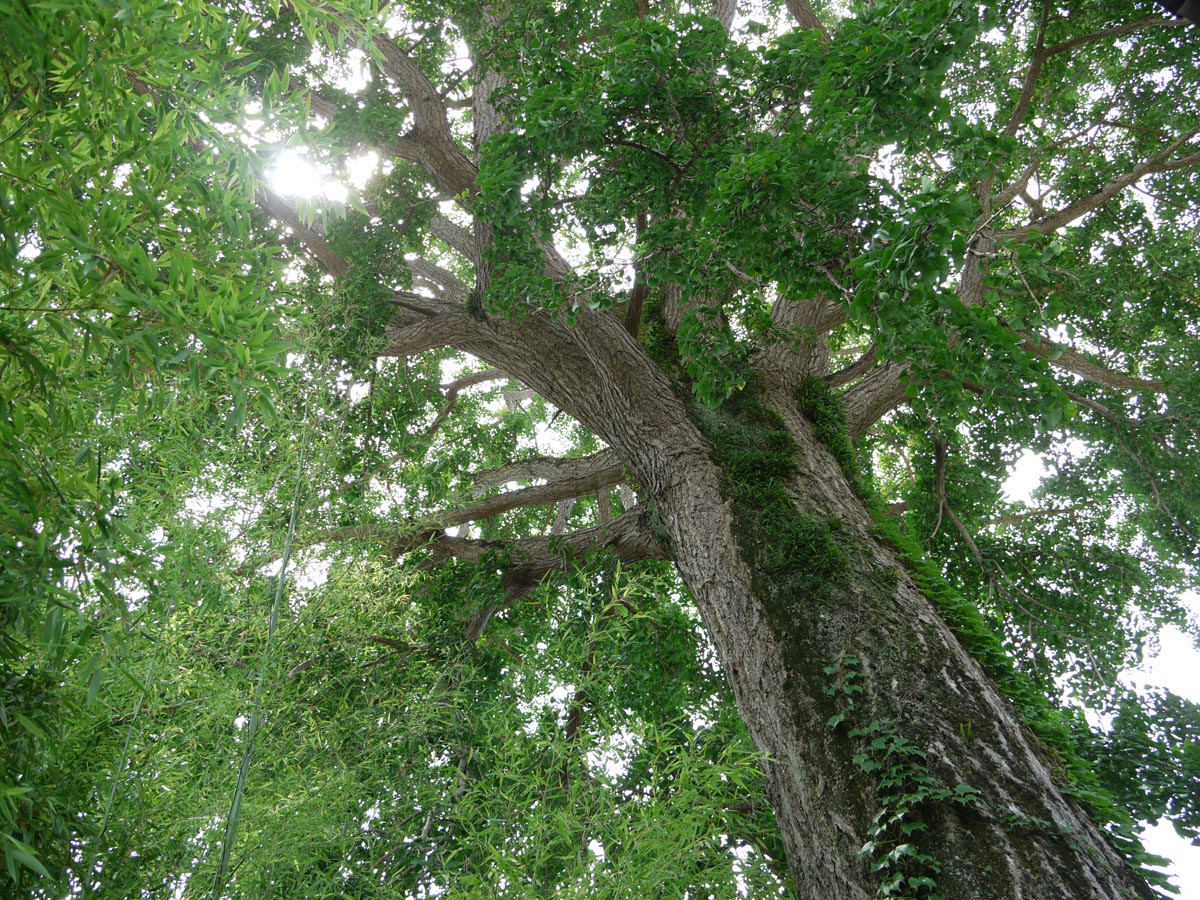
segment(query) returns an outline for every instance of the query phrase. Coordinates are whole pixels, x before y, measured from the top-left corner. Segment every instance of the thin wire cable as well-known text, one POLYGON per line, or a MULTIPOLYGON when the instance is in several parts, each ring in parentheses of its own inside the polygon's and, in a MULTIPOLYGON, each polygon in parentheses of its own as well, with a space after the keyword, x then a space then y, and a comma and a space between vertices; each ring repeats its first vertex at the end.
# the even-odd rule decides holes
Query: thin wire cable
POLYGON ((253 707, 246 733, 246 740, 239 768, 237 781, 228 817, 219 865, 214 881, 212 899, 219 900, 228 876, 231 853, 239 822, 240 808, 248 778, 254 740, 261 722, 266 680, 272 653, 274 636, 277 629, 286 580, 286 575, 294 544, 296 527, 305 478, 309 437, 309 415, 306 407, 304 429, 299 460, 299 472, 288 525, 288 530, 269 621, 268 635, 260 662, 254 697, 253 707))

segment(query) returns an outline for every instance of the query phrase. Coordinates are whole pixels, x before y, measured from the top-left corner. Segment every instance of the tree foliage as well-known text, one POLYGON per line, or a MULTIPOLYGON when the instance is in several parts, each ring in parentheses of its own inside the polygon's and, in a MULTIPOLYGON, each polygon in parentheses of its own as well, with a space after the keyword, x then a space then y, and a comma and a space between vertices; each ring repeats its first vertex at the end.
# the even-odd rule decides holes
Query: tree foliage
MULTIPOLYGON (((1168 625, 1198 634, 1184 596, 1197 587, 1198 479, 1197 221, 1200 113, 1195 40, 1152 5, 924 2, 682 4, 613 2, 54 3, 17 0, 0 7, 0 229, 0 518, 0 830, 9 884, 31 896, 805 896, 753 709, 715 633, 715 608, 685 546, 721 538, 679 532, 678 496, 691 490, 732 518, 731 552, 755 572, 746 587, 777 634, 795 630, 849 571, 876 593, 914 582, 1008 698, 1068 797, 1079 798, 1134 867, 1148 864, 1134 822, 1169 819, 1183 836, 1200 833, 1196 705, 1167 692, 1133 693, 1121 679, 1168 625), (337 188, 299 199, 263 177, 282 144, 300 147, 337 188), (804 434, 827 448, 870 525, 831 514, 834 487, 805 469, 804 434), (659 401, 679 404, 721 478, 711 499, 675 436, 659 401), (1003 493, 1013 462, 1032 448, 1050 471, 1028 504, 1003 493)), ((860 810, 827 809, 863 851, 844 864, 882 897, 940 897, 951 822, 972 818, 1033 843, 1063 827, 988 797, 920 737, 939 724, 977 748, 991 722, 904 722, 919 697, 890 697, 897 716, 872 715, 882 663, 848 637, 823 658, 784 654, 794 697, 810 669, 828 728, 812 740, 845 759, 860 810)))

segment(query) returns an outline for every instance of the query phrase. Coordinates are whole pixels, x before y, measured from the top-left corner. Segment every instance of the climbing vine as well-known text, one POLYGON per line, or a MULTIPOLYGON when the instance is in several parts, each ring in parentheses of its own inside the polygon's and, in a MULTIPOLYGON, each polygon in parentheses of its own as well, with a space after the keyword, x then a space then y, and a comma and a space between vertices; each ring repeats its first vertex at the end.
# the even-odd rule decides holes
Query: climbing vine
POLYGON ((917 841, 929 828, 920 811, 932 804, 949 802, 970 807, 978 802, 979 792, 968 784, 959 782, 953 789, 945 787, 925 763, 927 753, 900 735, 891 721, 877 720, 856 724, 860 716, 854 698, 865 691, 858 655, 844 653, 836 664, 825 667, 824 672, 833 682, 825 691, 838 704, 838 710, 826 723, 834 729, 844 730, 857 749, 852 759, 856 767, 873 782, 878 806, 860 854, 880 880, 875 897, 902 900, 937 900, 936 877, 941 868, 937 858, 921 849, 917 841))

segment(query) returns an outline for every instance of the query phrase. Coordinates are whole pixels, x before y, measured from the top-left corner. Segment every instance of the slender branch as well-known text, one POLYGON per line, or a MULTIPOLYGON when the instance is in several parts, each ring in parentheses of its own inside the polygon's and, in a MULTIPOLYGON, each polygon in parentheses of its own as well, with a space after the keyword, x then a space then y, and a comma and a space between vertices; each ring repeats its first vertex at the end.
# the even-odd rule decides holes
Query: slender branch
POLYGON ((1187 26, 1189 21, 1182 19, 1170 19, 1158 17, 1149 17, 1126 25, 1116 26, 1073 38, 1048 48, 1043 51, 1046 58, 1070 51, 1082 45, 1113 37, 1117 37, 1156 27, 1174 27, 1187 26))
POLYGON ((612 138, 606 140, 606 144, 610 146, 620 146, 627 147, 641 151, 663 162, 678 173, 681 169, 680 164, 667 155, 653 148, 637 142, 625 139, 612 138))
MULTIPOLYGON (((427 441, 436 435, 456 405, 461 391, 478 384, 509 377, 507 374, 497 369, 488 369, 479 372, 471 373, 441 387, 445 394, 445 400, 442 407, 431 424, 421 436, 427 441)), ((406 457, 409 451, 405 450, 395 454, 385 463, 378 467, 377 472, 386 472, 406 457)))
POLYGON ((1122 437, 1121 431, 1134 424, 1122 419, 1101 403, 1074 392, 1064 391, 1066 397, 1077 404, 1092 410, 1109 422, 1113 429, 1113 435, 1119 447, 1133 460, 1144 476, 1153 496, 1156 508, 1167 516, 1178 529, 1194 541, 1197 537, 1187 525, 1179 519, 1165 499, 1159 487, 1155 470, 1143 460, 1141 455, 1122 437))
POLYGON ((1079 511, 1077 507, 1067 507, 1065 508, 1055 508, 1031 510, 1026 512, 1007 515, 990 520, 986 525, 993 526, 1017 524, 1034 519, 1076 515, 1079 511))
MULTIPOLYGON (((935 482, 939 503, 939 524, 943 512, 970 551, 974 559, 983 567, 983 556, 973 537, 953 510, 948 501, 945 480, 945 467, 947 454, 946 445, 942 442, 935 439, 935 463, 936 477, 935 482)), ((938 530, 935 526, 934 533, 938 530)))
POLYGON ((998 239, 1025 240, 1033 233, 1050 233, 1075 221, 1088 213, 1101 207, 1126 188, 1145 176, 1194 167, 1200 164, 1200 152, 1192 153, 1182 157, 1172 157, 1175 150, 1189 142, 1200 129, 1194 129, 1175 141, 1162 153, 1138 165, 1132 170, 1113 179, 1089 195, 1080 199, 1032 224, 997 234, 998 239))
MULTIPOLYGON (((1018 177, 1006 188, 994 197, 991 202, 991 207, 998 211, 1006 208, 1018 196, 1025 192, 1029 182, 1041 162, 1041 158, 1035 155, 1018 177)), ((1039 214, 1045 217, 1044 208, 1039 214)))
POLYGON ((510 377, 506 372, 493 368, 467 374, 462 376, 447 384, 442 385, 441 389, 446 393, 447 397, 454 395, 469 387, 495 380, 506 379, 510 377))
POLYGON ((447 527, 491 517, 514 509, 571 499, 615 485, 624 480, 624 468, 611 450, 572 460, 563 460, 555 479, 543 485, 536 485, 507 492, 429 517, 426 521, 447 527))
MULTIPOLYGON (((423 435, 427 439, 433 437, 440 429, 457 404, 461 391, 469 387, 494 380, 508 378, 507 373, 494 369, 489 369, 464 376, 442 387, 445 394, 445 401, 434 420, 423 435)), ((388 468, 401 460, 405 454, 400 453, 390 461, 388 468)))
POLYGON ((1044 48, 1045 32, 1051 8, 1051 0, 1044 0, 1035 43, 1035 50, 1028 69, 1016 104, 1004 131, 1005 137, 1014 137, 1020 124, 1028 110, 1041 69, 1048 55, 1044 48))
MULTIPOLYGON (((1152 27, 1180 25, 1186 22, 1155 17, 1128 24, 1094 32, 1074 38, 1048 48, 1044 44, 1045 33, 1052 5, 1049 0, 1044 0, 1036 38, 1034 52, 1024 79, 1018 99, 1004 131, 1006 137, 1011 138, 1015 136, 1030 107, 1038 79, 1045 61, 1052 57, 1086 44, 1112 37, 1118 37, 1152 27)), ((1034 159, 1024 174, 997 199, 995 205, 1000 208, 1004 207, 1023 189, 1038 161, 1034 159)), ((979 196, 987 213, 994 173, 980 185, 979 196)))

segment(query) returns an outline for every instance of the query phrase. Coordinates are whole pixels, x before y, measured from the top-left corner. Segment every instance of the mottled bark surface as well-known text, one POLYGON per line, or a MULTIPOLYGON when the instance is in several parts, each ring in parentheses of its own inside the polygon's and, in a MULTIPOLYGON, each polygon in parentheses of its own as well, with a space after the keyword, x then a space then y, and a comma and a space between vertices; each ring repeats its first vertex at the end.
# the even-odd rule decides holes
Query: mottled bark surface
POLYGON ((940 871, 930 873, 939 895, 955 898, 1104 898, 1153 896, 1078 804, 1061 794, 1045 751, 914 584, 894 553, 869 533, 869 516, 833 457, 817 443, 807 422, 785 401, 776 405, 797 445, 796 469, 788 487, 800 515, 832 523, 846 551, 844 579, 803 596, 780 595, 745 563, 733 508, 714 487, 718 473, 694 469, 691 485, 660 496, 660 508, 673 538, 676 559, 722 658, 742 714, 760 750, 767 755, 768 790, 782 831, 798 895, 824 899, 873 897, 883 876, 870 872, 870 854, 862 854, 874 816, 884 806, 876 775, 863 772, 853 758, 869 740, 850 737, 851 724, 903 739, 926 754, 923 765, 946 790, 965 784, 978 793, 978 802, 935 801, 920 805, 911 816, 929 829, 912 840, 918 849, 933 856, 940 871), (827 692, 837 690, 841 660, 857 658, 864 693, 854 695, 853 721, 832 728, 828 723, 843 707, 827 692))

